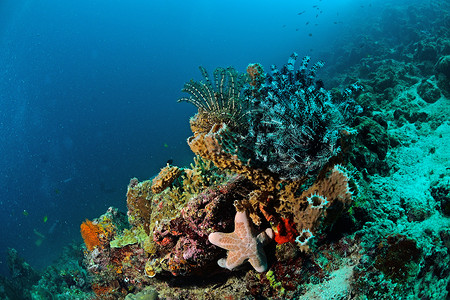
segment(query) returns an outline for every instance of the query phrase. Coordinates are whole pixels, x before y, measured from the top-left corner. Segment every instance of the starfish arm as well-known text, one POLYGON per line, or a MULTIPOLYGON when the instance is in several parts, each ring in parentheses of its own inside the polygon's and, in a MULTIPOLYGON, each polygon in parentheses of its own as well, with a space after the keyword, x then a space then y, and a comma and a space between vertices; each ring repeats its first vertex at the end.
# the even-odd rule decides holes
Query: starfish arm
POLYGON ((266 230, 260 233, 257 237, 258 242, 263 246, 269 244, 272 239, 273 241, 274 235, 274 233, 272 229, 271 228, 267 228, 266 230))
POLYGON ((261 249, 262 250, 257 252, 259 253, 250 257, 249 260, 250 263, 256 271, 261 273, 266 271, 268 267, 267 260, 266 256, 263 250, 261 249))
POLYGON ((229 251, 227 257, 225 264, 225 268, 232 270, 237 267, 243 264, 248 257, 244 256, 240 251, 229 251))
POLYGON ((235 233, 229 233, 215 232, 210 234, 209 234, 208 238, 211 243, 217 246, 227 250, 237 250, 241 247, 239 247, 240 240, 236 235, 235 233))
POLYGON ((245 212, 237 212, 235 216, 235 232, 241 239, 245 238, 254 234, 253 229, 245 212))

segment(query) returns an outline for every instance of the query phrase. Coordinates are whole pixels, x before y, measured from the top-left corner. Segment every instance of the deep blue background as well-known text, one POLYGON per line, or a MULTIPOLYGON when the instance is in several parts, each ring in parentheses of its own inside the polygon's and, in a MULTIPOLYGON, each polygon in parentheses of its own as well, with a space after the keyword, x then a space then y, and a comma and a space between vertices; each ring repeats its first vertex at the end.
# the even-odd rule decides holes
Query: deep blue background
POLYGON ((80 0, 76 1, 24 0, 1 0, 0 5, 0 226, 0 271, 6 274, 6 247, 14 247, 33 267, 42 268, 60 255, 62 247, 72 241, 80 241, 79 225, 86 218, 92 219, 104 213, 109 206, 115 206, 125 211, 125 192, 130 178, 137 177, 141 180, 152 177, 172 158, 179 167, 190 163, 192 155, 185 141, 190 134, 188 120, 196 111, 190 104, 175 102, 183 95, 180 90, 185 82, 192 78, 201 79, 197 66, 202 65, 211 71, 218 66, 233 66, 243 72, 248 63, 260 62, 269 70, 271 64, 283 65, 292 51, 312 55, 312 61, 328 58, 343 45, 339 38, 348 37, 359 28, 356 23, 380 13, 384 4, 368 6, 369 1, 350 0, 346 1, 210 1, 80 0), (40 238, 43 244, 35 245, 40 238))

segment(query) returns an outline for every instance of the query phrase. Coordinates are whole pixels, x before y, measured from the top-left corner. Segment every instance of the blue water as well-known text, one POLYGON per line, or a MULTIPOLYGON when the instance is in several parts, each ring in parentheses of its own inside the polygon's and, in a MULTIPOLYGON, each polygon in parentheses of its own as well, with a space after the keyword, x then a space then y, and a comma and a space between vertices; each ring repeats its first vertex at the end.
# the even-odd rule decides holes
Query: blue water
MULTIPOLYGON (((151 177, 171 158, 178 167, 191 163, 192 155, 185 141, 190 134, 188 120, 195 112, 194 106, 178 102, 184 82, 192 78, 200 79, 199 64, 210 70, 218 66, 233 66, 243 72, 248 63, 259 62, 267 67, 272 64, 283 65, 292 51, 312 56, 312 62, 322 59, 332 67, 334 56, 345 47, 345 39, 362 37, 361 27, 366 20, 379 18, 388 3, 398 3, 407 1, 318 1, 179 1, 107 0, 90 1, 2 0, 0 6, 0 229, 0 274, 7 274, 5 249, 12 246, 34 267, 42 269, 60 255, 62 247, 73 241, 80 242, 79 225, 86 218, 92 219, 104 213, 109 206, 115 206, 126 212, 125 193, 130 178, 137 177, 141 180, 151 177)), ((401 38, 393 32, 392 39, 401 38)))

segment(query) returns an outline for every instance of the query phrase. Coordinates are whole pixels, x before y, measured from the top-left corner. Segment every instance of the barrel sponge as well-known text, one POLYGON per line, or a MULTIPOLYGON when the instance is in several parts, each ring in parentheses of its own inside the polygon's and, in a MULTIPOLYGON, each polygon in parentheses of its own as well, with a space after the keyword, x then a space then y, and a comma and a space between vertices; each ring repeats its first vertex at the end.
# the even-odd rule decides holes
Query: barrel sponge
POLYGON ((348 172, 342 165, 335 165, 331 171, 322 178, 320 178, 309 188, 303 192, 294 205, 294 221, 297 225, 297 232, 304 232, 308 231, 313 235, 317 236, 318 231, 334 223, 341 214, 350 204, 352 200, 352 193, 349 188, 349 179, 348 172))

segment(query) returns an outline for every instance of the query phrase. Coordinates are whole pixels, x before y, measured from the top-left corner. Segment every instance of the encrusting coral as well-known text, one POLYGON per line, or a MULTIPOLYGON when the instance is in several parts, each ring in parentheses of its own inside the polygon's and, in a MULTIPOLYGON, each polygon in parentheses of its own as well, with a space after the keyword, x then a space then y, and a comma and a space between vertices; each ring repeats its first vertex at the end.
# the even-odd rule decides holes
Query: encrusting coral
POLYGON ((224 249, 228 250, 227 258, 219 259, 218 264, 222 267, 232 270, 239 266, 248 260, 255 270, 259 272, 263 272, 267 270, 267 259, 263 249, 263 247, 273 239, 274 235, 273 231, 270 227, 258 234, 251 224, 245 212, 237 212, 235 218, 235 227, 234 232, 230 233, 215 232, 210 234, 208 238, 211 243, 224 249))
POLYGON ((137 178, 132 178, 128 186, 127 192, 128 222, 133 226, 143 226, 143 227, 148 235, 150 231, 150 216, 152 212, 151 199, 153 194, 152 191, 152 183, 149 179, 140 183, 137 178))
POLYGON ((216 124, 206 133, 197 133, 195 136, 188 139, 188 144, 193 152, 207 160, 211 160, 220 170, 228 170, 245 176, 262 189, 267 190, 274 190, 277 183, 276 175, 267 170, 253 167, 250 165, 250 161, 242 156, 238 151, 238 146, 239 136, 232 132, 226 124, 216 124), (233 147, 236 151, 232 151, 233 147))
POLYGON ((163 191, 168 187, 181 175, 182 171, 180 168, 173 166, 168 165, 162 169, 161 170, 159 174, 152 180, 152 184, 151 188, 153 193, 157 194, 163 191))

